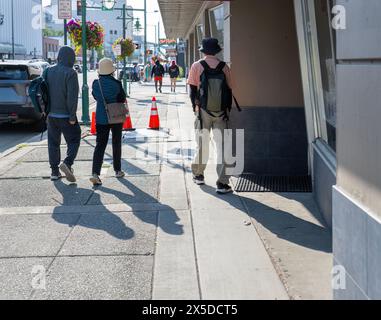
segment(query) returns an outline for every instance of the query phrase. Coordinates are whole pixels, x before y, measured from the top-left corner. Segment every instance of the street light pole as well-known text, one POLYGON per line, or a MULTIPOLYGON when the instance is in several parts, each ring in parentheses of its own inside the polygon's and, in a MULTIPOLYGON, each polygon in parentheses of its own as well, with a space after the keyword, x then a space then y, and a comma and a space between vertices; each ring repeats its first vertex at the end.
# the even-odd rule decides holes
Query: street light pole
POLYGON ((146 0, 144 0, 144 64, 148 63, 147 62, 147 5, 146 0))
MULTIPOLYGON (((127 80, 127 70, 126 66, 127 64, 126 59, 124 56, 123 63, 123 86, 127 96, 128 96, 127 80)), ((123 4, 123 39, 126 39, 126 4, 123 4)))
POLYGON ((67 19, 64 19, 64 44, 66 47, 68 43, 67 40, 67 19))
POLYGON ((89 113, 89 91, 87 75, 87 34, 86 29, 87 31, 86 18, 86 0, 82 0, 82 51, 83 71, 83 75, 82 98, 82 122, 85 124, 89 124, 90 120, 89 113))
POLYGON ((14 4, 13 0, 11 0, 11 12, 12 28, 12 55, 14 61, 15 59, 15 48, 14 31, 14 4))

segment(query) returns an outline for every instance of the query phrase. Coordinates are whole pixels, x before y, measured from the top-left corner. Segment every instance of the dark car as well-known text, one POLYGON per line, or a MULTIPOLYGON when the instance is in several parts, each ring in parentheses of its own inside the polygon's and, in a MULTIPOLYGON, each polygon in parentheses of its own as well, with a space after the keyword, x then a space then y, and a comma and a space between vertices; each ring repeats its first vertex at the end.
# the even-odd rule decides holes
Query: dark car
POLYGON ((6 123, 19 124, 17 123, 32 124, 36 131, 40 131, 44 127, 43 124, 42 114, 35 109, 29 97, 28 91, 31 81, 42 74, 42 69, 40 65, 34 63, 19 61, 10 61, 6 62, 0 62, 0 124, 6 123))
POLYGON ((132 67, 125 67, 127 68, 123 69, 119 72, 119 77, 117 78, 121 81, 123 80, 124 74, 125 69, 126 71, 126 76, 128 81, 130 81, 134 80, 134 68, 132 67))

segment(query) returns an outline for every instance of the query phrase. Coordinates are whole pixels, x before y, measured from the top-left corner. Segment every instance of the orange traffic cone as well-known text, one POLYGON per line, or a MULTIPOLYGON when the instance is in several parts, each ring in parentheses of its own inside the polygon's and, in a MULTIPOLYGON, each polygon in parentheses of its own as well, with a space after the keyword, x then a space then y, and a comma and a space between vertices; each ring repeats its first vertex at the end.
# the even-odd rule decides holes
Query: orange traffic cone
POLYGON ((91 135, 95 135, 97 134, 96 129, 96 114, 94 111, 92 114, 91 128, 90 133, 91 135))
POLYGON ((127 101, 126 102, 127 110, 126 119, 123 126, 123 131, 134 131, 137 130, 133 128, 130 114, 128 106, 127 101))
POLYGON ((160 121, 157 106, 156 98, 154 97, 153 96, 152 103, 151 114, 150 118, 149 129, 155 130, 159 130, 160 128, 160 121))

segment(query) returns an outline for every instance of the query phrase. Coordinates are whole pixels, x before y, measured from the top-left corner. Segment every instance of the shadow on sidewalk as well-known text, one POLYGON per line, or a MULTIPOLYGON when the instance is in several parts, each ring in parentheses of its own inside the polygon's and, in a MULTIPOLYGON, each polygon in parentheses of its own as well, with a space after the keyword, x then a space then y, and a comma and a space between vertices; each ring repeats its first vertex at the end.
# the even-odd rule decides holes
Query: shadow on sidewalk
POLYGON ((295 216, 289 212, 275 209, 255 200, 232 194, 223 196, 216 194, 215 189, 210 186, 204 185, 206 186, 201 186, 201 190, 223 201, 225 201, 237 209, 242 211, 242 207, 237 207, 237 201, 234 201, 235 196, 241 198, 241 202, 248 210, 249 212, 243 211, 269 231, 274 234, 279 238, 298 245, 314 250, 328 253, 332 253, 332 241, 329 229, 307 221, 295 216))
MULTIPOLYGON (((101 186, 93 189, 113 195, 123 202, 130 205, 133 214, 139 219, 145 223, 154 225, 160 228, 165 232, 172 235, 183 235, 183 225, 178 223, 180 220, 174 209, 167 205, 161 205, 160 210, 150 210, 155 212, 160 211, 162 214, 162 219, 156 219, 157 215, 137 214, 141 208, 139 208, 134 200, 135 196, 127 194, 123 192, 101 186)), ((107 223, 99 221, 95 219, 81 219, 81 215, 75 225, 82 226, 89 229, 102 230, 106 232, 117 239, 128 240, 134 237, 135 232, 125 224, 121 218, 108 209, 105 205, 101 205, 104 209, 101 214, 107 214, 107 223)), ((117 180, 134 194, 139 194, 145 198, 145 203, 153 203, 158 204, 157 200, 134 185, 126 179, 117 180)), ((69 206, 70 202, 66 195, 67 188, 75 188, 79 194, 87 189, 79 188, 75 185, 66 185, 61 180, 53 184, 61 194, 63 198, 62 206, 69 206)), ((70 228, 74 226, 68 220, 65 214, 53 212, 52 218, 59 223, 64 224, 69 224, 70 228)), ((101 203, 101 196, 94 191, 86 202, 87 204, 90 200, 96 203, 101 203)))
MULTIPOLYGON (((121 240, 128 240, 133 238, 135 234, 134 230, 133 230, 126 225, 121 218, 110 211, 104 206, 103 214, 107 214, 107 223, 102 223, 95 219, 82 219, 81 214, 75 225, 69 224, 69 227, 80 226, 90 229, 98 230, 102 230, 114 237, 121 240)), ((78 192, 87 190, 82 188, 78 188, 76 184, 70 185, 65 185, 62 181, 58 181, 53 184, 61 194, 63 198, 62 206, 68 206, 69 200, 66 195, 66 191, 70 188, 75 188, 78 192)), ((68 224, 67 215, 53 212, 52 216, 54 220, 61 224, 68 224)), ((98 197, 100 202, 100 196, 93 192, 90 198, 98 197)))
MULTIPOLYGON (((158 219, 158 221, 153 221, 148 215, 136 216, 144 222, 150 224, 155 224, 165 232, 172 235, 183 235, 183 225, 177 223, 180 221, 174 209, 167 205, 162 205, 162 209, 161 207, 160 210, 165 217, 164 219, 158 219)), ((122 192, 115 190, 102 186, 95 188, 98 190, 115 196, 122 201, 124 201, 131 206, 133 213, 135 214, 139 208, 135 206, 133 199, 134 197, 122 192), (126 201, 126 197, 131 199, 131 201, 126 201)), ((147 199, 144 203, 158 203, 157 199, 149 195, 137 187, 126 179, 119 179, 118 181, 129 190, 136 194, 143 194, 147 199)))

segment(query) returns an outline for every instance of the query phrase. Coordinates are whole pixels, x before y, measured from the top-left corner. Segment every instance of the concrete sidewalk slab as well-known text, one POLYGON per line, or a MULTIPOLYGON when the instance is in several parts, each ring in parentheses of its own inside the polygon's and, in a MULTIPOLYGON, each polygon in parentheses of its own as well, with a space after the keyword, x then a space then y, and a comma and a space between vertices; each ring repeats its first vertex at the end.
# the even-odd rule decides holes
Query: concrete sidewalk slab
POLYGON ((331 274, 332 264, 332 238, 330 230, 322 224, 323 220, 314 202, 311 194, 250 194, 246 193, 241 195, 252 221, 264 243, 271 258, 274 262, 290 296, 294 299, 313 300, 332 299, 331 274))
POLYGON ((151 299, 151 288, 153 261, 153 257, 139 256, 93 256, 91 257, 57 257, 48 272, 46 283, 46 290, 39 290, 34 292, 32 299, 39 300, 132 300, 139 299, 146 300, 151 299))
POLYGON ((33 179, 23 179, 7 180, 3 179, 0 184, 0 203, 3 208, 10 207, 44 206, 54 206, 61 205, 66 206, 85 205, 94 191, 89 188, 89 181, 79 181, 77 185, 68 185, 63 181, 56 182, 54 183, 49 180, 33 179))
POLYGON ((53 260, 53 258, 11 258, 7 259, 0 259, 0 300, 29 300, 33 290, 32 283, 36 275, 41 274, 39 270, 46 270, 53 260))
MULTIPOLYGON (((112 213, 112 212, 89 215, 82 215, 58 255, 62 256, 101 255, 153 255, 154 251, 156 234, 157 220, 157 212, 112 213)), ((53 217, 58 221, 61 219, 61 215, 53 217)))
POLYGON ((45 215, 25 216, 16 216, 4 215, 0 217, 0 257, 28 257, 37 256, 41 257, 48 256, 55 256, 59 251, 63 243, 72 229, 79 219, 79 215, 60 215, 60 222, 55 221, 51 216, 45 215))
POLYGON ((261 240, 252 226, 245 226, 244 221, 248 219, 247 215, 242 211, 235 209, 213 210, 192 210, 195 234, 195 241, 199 270, 202 298, 207 300, 212 299, 273 300, 288 299, 288 295, 275 270, 261 240))
POLYGON ((176 229, 173 228, 173 222, 171 218, 171 214, 162 210, 159 214, 159 225, 162 227, 158 231, 154 274, 153 291, 153 300, 196 300, 200 299, 195 253, 193 239, 193 230, 189 211, 176 211, 179 218, 178 224, 182 226, 182 234, 177 234, 176 229), (173 230, 172 234, 168 232, 164 232, 163 229, 173 230))

